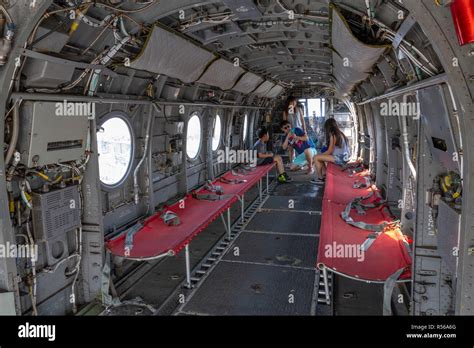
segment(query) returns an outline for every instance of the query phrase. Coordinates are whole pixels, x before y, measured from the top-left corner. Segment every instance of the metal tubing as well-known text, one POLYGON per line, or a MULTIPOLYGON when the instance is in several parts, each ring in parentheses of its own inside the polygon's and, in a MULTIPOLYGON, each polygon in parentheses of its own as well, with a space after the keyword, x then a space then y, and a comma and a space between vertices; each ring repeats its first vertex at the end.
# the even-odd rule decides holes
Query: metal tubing
POLYGON ((446 73, 442 73, 435 76, 420 81, 407 86, 402 87, 386 93, 368 99, 361 102, 357 103, 357 105, 362 105, 373 102, 378 100, 392 98, 406 94, 421 89, 440 84, 447 82, 447 77, 446 73))
POLYGON ((228 234, 229 240, 231 240, 231 222, 230 207, 227 210, 227 218, 228 234))
POLYGON ((323 270, 323 277, 325 292, 326 301, 327 305, 330 305, 329 285, 328 280, 328 276, 326 267, 323 267, 322 272, 323 270))
POLYGON ((138 205, 140 200, 139 193, 138 176, 138 172, 145 159, 148 155, 148 149, 150 141, 151 126, 153 118, 153 112, 152 107, 150 107, 149 114, 149 116, 146 128, 145 143, 143 155, 133 172, 133 183, 134 201, 136 205, 138 205))
POLYGON ((68 95, 64 94, 31 93, 18 92, 14 92, 12 95, 12 99, 18 99, 38 101, 62 101, 66 100, 74 102, 75 101, 87 102, 106 103, 133 104, 141 104, 148 105, 155 103, 161 105, 182 106, 180 105, 191 106, 214 107, 235 109, 242 108, 252 110, 266 110, 270 107, 261 107, 241 105, 227 105, 187 101, 176 101, 172 102, 160 100, 154 100, 147 98, 128 98, 108 96, 107 97, 97 96, 68 95))
POLYGON ((189 244, 186 244, 185 249, 185 254, 186 272, 186 286, 187 288, 191 288, 191 278, 190 261, 189 248, 189 244))
POLYGON ((262 199, 262 180, 260 177, 258 185, 259 187, 259 198, 261 202, 262 199))
POLYGON ((241 205, 241 220, 243 224, 245 222, 244 211, 245 196, 243 193, 241 199, 240 197, 241 205))
POLYGON ((267 171, 266 176, 266 193, 268 196, 269 192, 269 174, 267 171))

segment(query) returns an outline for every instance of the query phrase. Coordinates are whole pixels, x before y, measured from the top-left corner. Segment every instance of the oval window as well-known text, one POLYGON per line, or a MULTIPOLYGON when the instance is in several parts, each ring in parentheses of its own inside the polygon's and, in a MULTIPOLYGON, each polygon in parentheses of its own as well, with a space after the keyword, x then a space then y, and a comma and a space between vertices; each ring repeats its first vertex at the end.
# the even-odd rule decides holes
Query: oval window
POLYGON ((189 119, 188 123, 186 139, 186 153, 190 159, 195 159, 199 153, 201 141, 201 124, 199 116, 195 114, 189 119))
POLYGON ((213 135, 212 140, 212 151, 216 151, 218 148, 220 143, 221 137, 222 126, 221 123, 221 119, 219 115, 216 115, 215 119, 213 135))
POLYGON ((244 118, 243 129, 243 141, 245 144, 246 138, 247 140, 248 124, 248 114, 245 114, 244 118))
POLYGON ((132 135, 130 127, 126 121, 120 117, 112 117, 103 123, 100 129, 97 133, 97 141, 99 157, 99 165, 100 179, 103 184, 110 186, 114 186, 119 184, 124 180, 128 173, 132 159, 132 135))

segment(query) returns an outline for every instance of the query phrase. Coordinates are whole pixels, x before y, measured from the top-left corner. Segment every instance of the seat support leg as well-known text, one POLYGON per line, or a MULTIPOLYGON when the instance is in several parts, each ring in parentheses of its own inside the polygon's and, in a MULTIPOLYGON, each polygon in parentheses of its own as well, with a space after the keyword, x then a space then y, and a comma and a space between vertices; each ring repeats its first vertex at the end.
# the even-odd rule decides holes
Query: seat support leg
POLYGON ((189 244, 186 244, 185 249, 185 255, 186 273, 186 285, 184 285, 188 288, 191 288, 191 274, 190 263, 189 244))
POLYGON ((330 305, 330 301, 329 286, 328 275, 326 267, 324 267, 322 271, 323 271, 323 277, 325 292, 326 301, 327 305, 330 305))
POLYGON ((228 237, 230 241, 231 239, 231 215, 230 206, 227 210, 227 225, 228 237))

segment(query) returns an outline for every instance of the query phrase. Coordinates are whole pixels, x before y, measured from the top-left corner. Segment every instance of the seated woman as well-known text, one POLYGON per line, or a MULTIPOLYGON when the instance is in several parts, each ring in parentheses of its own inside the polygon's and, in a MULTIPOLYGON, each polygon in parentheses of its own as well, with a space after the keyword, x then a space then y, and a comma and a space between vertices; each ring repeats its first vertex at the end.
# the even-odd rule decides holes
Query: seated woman
POLYGON ((311 183, 318 184, 324 183, 326 167, 326 162, 330 162, 339 165, 344 165, 349 161, 350 155, 348 140, 344 133, 339 128, 334 118, 330 118, 324 123, 324 128, 327 144, 327 150, 321 154, 317 154, 313 159, 318 177, 311 180, 311 183))

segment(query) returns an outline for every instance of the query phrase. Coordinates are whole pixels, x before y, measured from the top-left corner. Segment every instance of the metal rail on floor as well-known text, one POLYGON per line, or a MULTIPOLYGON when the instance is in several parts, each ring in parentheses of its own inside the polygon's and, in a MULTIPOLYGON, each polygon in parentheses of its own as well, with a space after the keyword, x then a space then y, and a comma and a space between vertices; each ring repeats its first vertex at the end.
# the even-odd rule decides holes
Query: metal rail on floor
MULTIPOLYGON (((235 221, 233 225, 229 228, 230 222, 230 215, 227 216, 227 224, 222 214, 223 222, 226 228, 226 232, 205 257, 194 268, 189 275, 189 282, 185 279, 159 308, 156 312, 156 315, 161 315, 180 314, 181 310, 199 287, 202 282, 214 268, 223 256, 229 249, 232 243, 244 229, 256 213, 260 207, 264 204, 275 187, 277 183, 274 181, 264 189, 262 184, 259 184, 259 194, 256 198, 245 211, 243 215, 235 221)), ((243 199, 241 203, 243 207, 243 199)))

